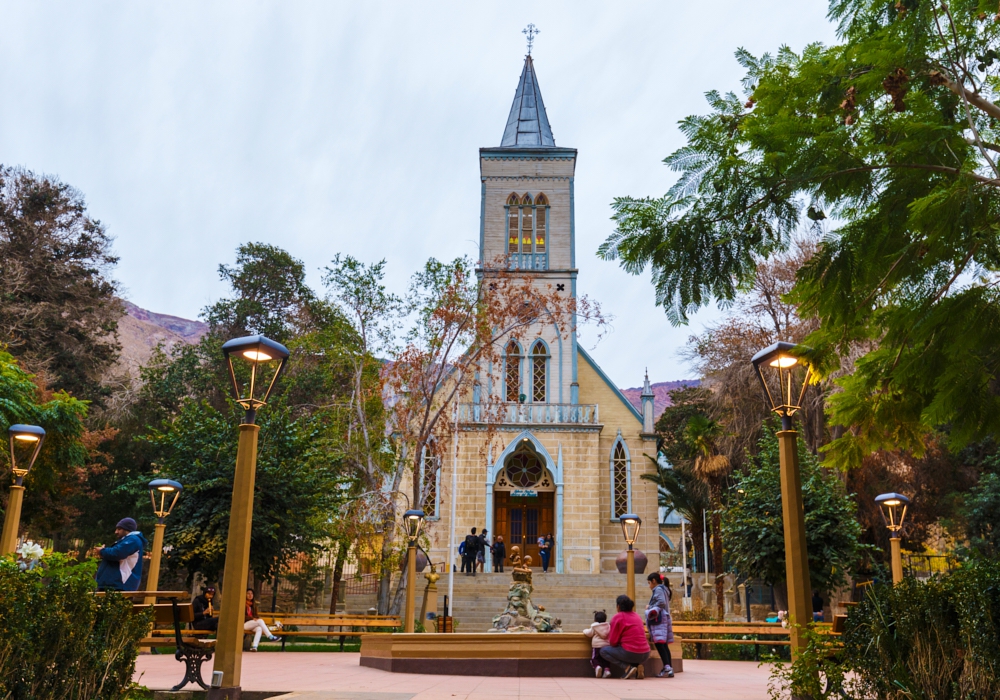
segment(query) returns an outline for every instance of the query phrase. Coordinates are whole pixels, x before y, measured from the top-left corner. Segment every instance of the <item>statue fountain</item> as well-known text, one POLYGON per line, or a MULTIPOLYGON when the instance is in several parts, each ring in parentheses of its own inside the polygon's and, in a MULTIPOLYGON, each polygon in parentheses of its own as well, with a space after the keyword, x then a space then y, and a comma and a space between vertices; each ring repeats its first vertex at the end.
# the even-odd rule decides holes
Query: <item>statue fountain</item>
POLYGON ((493 628, 489 632, 531 633, 561 632, 561 620, 547 613, 543 606, 534 606, 531 600, 532 586, 531 557, 526 555, 522 563, 519 547, 515 545, 511 549, 510 559, 513 563, 512 576, 513 580, 508 592, 506 609, 499 615, 493 618, 493 628))

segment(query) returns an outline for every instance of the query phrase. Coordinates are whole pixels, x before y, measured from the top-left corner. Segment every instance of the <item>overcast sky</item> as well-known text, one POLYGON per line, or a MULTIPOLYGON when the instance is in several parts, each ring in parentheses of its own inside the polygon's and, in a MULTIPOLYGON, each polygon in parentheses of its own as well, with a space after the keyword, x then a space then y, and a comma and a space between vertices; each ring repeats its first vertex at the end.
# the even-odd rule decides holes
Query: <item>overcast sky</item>
POLYGON ((307 264, 311 283, 319 289, 321 268, 339 251, 370 261, 386 257, 391 286, 402 292, 411 273, 429 257, 477 256, 480 205, 478 147, 499 145, 526 51, 522 29, 531 21, 541 29, 532 55, 557 146, 577 147, 576 208, 579 291, 597 299, 614 318, 613 331, 591 351, 616 383, 636 387, 647 365, 653 382, 693 376, 677 351, 719 313, 714 308, 700 313, 688 328, 672 328, 654 302, 648 274, 635 278, 596 257, 596 248, 612 230, 609 205, 615 195, 660 196, 674 179, 661 160, 682 143, 676 122, 688 114, 705 112, 704 91, 737 89, 742 73, 732 54, 741 45, 756 54, 834 38, 821 0, 719 0, 708 2, 256 2, 0 2, 0 162, 58 176, 85 193, 90 212, 107 226, 121 260, 116 272, 128 299, 149 310, 191 318, 226 291, 217 274, 218 263, 231 263, 238 243, 258 240, 282 246, 307 264))

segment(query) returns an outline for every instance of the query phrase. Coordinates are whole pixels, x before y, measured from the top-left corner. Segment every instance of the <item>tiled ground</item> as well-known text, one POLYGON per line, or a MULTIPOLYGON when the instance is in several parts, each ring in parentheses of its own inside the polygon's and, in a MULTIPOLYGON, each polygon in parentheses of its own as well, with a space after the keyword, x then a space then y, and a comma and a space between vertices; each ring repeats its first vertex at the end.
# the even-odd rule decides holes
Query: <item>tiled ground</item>
MULTIPOLYGON (((648 678, 642 681, 602 680, 583 678, 513 678, 396 674, 359 666, 359 653, 266 652, 244 655, 242 687, 248 690, 288 691, 287 700, 662 700, 767 700, 768 668, 748 662, 684 660, 685 671, 672 679, 648 678)), ((183 676, 182 665, 171 656, 140 655, 137 664, 136 681, 152 689, 168 689, 183 676)), ((209 679, 211 670, 207 664, 203 675, 209 679)))

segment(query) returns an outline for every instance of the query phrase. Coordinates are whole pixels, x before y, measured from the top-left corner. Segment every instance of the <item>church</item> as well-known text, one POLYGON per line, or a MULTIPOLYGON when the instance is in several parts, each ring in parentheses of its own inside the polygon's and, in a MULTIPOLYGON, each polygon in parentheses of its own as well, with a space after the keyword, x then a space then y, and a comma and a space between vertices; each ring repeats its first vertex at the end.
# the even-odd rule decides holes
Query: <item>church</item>
MULTIPOLYGON (((618 516, 635 512, 644 520, 635 547, 648 555, 652 571, 658 564, 659 538, 656 486, 640 476, 656 470, 649 456, 656 456, 653 392, 646 377, 639 411, 578 343, 575 333, 564 335, 540 324, 532 337, 506 345, 500 392, 510 407, 497 429, 504 448, 483 452, 483 429, 477 428, 475 404, 460 404, 456 460, 451 447, 424 471, 423 479, 433 479, 425 506, 431 561, 449 561, 451 498, 455 498, 455 536, 457 544, 473 527, 504 538, 508 552, 516 544, 539 566, 538 537, 551 534, 555 541, 549 570, 559 574, 593 574, 615 572, 615 559, 626 547, 618 516), (453 471, 457 468, 457 488, 452 495, 453 471)), ((564 294, 577 295, 574 184, 577 149, 556 146, 529 50, 499 147, 480 148, 481 197, 480 264, 498 259, 564 294)))

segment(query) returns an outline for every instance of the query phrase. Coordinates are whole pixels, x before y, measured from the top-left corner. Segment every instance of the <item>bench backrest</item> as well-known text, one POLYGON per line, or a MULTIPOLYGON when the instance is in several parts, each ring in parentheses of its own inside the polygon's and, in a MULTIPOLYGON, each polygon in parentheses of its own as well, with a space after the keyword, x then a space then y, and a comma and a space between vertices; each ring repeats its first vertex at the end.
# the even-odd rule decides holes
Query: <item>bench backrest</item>
MULTIPOLYGON (((146 610, 152 608, 154 611, 154 625, 173 625, 174 621, 173 605, 168 603, 166 604, 157 604, 153 605, 137 604, 133 605, 133 609, 136 611, 146 610)), ((190 603, 176 605, 179 617, 178 621, 182 624, 193 622, 194 618, 193 607, 190 603)))

